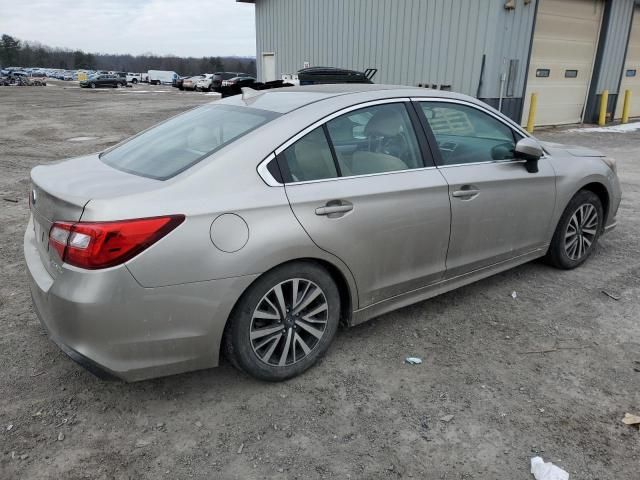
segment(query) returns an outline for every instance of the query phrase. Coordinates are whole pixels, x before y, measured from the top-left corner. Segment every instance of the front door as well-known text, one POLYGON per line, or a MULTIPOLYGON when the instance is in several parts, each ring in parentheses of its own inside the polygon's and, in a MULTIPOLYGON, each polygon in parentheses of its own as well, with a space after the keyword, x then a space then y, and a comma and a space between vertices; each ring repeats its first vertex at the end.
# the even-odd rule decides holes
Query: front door
POLYGON ((400 101, 384 101, 361 108, 353 109, 306 133, 278 153, 278 161, 286 182, 285 189, 295 215, 312 239, 320 248, 337 256, 350 268, 356 280, 361 308, 441 279, 444 273, 449 234, 450 211, 447 185, 442 175, 434 166, 430 157, 424 159, 407 105, 400 101))
POLYGON ((524 167, 524 162, 513 158, 515 144, 522 135, 496 117, 474 106, 458 102, 420 101, 420 110, 433 135, 432 140, 437 144, 439 169, 448 182, 452 216, 451 237, 447 260, 447 277, 452 277, 544 248, 550 239, 552 213, 555 205, 555 173, 548 159, 543 158, 538 161, 539 172, 530 174, 524 167))

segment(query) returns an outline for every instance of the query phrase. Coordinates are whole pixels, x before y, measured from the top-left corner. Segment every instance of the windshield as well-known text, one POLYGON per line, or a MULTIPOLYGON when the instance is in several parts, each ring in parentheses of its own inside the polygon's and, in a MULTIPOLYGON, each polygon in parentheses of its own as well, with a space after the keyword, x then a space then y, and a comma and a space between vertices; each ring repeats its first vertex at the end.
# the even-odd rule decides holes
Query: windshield
POLYGON ((161 180, 165 180, 180 173, 241 136, 279 116, 274 112, 252 108, 213 104, 203 106, 185 113, 155 127, 108 151, 100 156, 102 161, 112 167, 133 174, 161 180))

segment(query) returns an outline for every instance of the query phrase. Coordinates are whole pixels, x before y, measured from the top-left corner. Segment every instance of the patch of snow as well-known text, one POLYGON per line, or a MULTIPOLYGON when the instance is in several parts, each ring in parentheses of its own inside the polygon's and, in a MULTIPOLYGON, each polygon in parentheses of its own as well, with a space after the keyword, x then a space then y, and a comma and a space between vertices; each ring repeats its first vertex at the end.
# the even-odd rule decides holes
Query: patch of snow
POLYGON ((81 136, 79 137, 75 137, 67 139, 67 141, 72 142, 81 142, 93 140, 97 139, 99 137, 81 136))
POLYGON ((586 133, 623 133, 632 132, 640 129, 640 122, 634 122, 625 124, 613 125, 605 127, 599 127, 577 128, 567 130, 567 132, 586 133))

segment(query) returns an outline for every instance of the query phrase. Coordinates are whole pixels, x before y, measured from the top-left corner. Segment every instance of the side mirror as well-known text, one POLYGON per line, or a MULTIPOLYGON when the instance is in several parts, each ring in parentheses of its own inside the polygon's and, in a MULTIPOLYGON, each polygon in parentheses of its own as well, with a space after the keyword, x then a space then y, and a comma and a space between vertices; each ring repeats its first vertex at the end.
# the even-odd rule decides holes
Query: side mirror
POLYGON ((538 160, 544 155, 544 151, 538 142, 534 138, 526 137, 518 141, 515 147, 514 154, 515 158, 526 160, 525 167, 529 173, 538 173, 538 160))

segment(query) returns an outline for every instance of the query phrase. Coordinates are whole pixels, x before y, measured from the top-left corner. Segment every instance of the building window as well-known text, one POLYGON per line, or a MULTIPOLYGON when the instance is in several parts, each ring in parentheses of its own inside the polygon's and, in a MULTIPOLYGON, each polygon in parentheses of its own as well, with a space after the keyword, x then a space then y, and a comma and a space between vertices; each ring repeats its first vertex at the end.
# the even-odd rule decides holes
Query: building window
POLYGON ((550 76, 550 69, 537 69, 536 72, 536 77, 542 78, 546 78, 550 76))
POLYGON ((625 73, 626 77, 635 77, 636 75, 636 69, 630 69, 625 71, 627 72, 625 73))
POLYGON ((578 75, 578 70, 565 70, 565 78, 576 78, 578 75))

